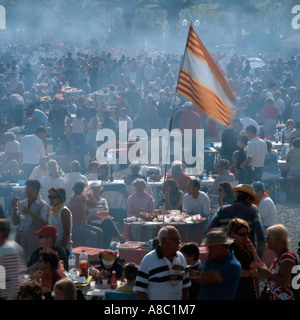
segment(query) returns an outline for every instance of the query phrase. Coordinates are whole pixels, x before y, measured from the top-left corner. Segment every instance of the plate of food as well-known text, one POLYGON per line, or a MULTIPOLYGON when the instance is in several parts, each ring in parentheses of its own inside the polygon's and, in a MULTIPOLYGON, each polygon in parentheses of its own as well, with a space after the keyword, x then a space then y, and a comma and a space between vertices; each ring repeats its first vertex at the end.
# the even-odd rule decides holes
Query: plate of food
POLYGON ((144 242, 134 241, 128 241, 122 244, 120 244, 116 247, 119 249, 136 249, 140 247, 144 244, 144 242))
POLYGON ((161 175, 153 174, 149 176, 150 180, 151 180, 155 182, 159 182, 162 178, 164 176, 161 175))
POLYGON ((140 214, 141 218, 145 220, 146 221, 151 221, 157 216, 153 213, 148 213, 140 212, 140 214))

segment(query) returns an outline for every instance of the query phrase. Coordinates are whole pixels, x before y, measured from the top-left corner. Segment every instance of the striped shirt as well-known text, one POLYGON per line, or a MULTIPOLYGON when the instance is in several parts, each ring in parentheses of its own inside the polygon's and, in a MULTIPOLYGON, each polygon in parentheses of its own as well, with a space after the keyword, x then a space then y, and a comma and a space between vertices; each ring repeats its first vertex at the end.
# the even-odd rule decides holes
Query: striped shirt
POLYGON ((172 263, 160 253, 159 248, 152 251, 145 256, 141 262, 135 284, 134 291, 137 291, 146 293, 149 300, 182 300, 182 289, 187 288, 191 285, 188 273, 186 269, 187 265, 184 256, 179 252, 175 253, 172 263))
POLYGON ((26 264, 25 259, 24 252, 21 246, 14 241, 8 240, 0 247, 0 267, 1 265, 0 274, 0 299, 14 300, 18 300, 18 293, 20 286, 25 280, 26 264), (5 285, 3 285, 3 281, 5 281, 5 285))
POLYGON ((219 227, 225 229, 227 232, 227 227, 230 221, 234 218, 239 218, 245 220, 248 224, 250 229, 250 233, 249 237, 252 242, 257 245, 257 250, 260 256, 264 248, 264 233, 262 225, 261 220, 257 207, 253 205, 249 206, 243 201, 236 200, 230 205, 225 205, 219 208, 219 209, 213 218, 211 222, 210 228, 219 227))

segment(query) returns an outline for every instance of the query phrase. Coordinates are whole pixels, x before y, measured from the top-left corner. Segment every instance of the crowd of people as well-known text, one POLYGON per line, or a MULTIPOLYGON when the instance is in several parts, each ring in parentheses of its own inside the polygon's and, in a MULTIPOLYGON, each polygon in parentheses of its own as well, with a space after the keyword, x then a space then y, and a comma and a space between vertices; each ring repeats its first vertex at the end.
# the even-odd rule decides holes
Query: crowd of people
MULTIPOLYGON (((139 299, 200 300, 253 300, 263 298, 259 283, 262 276, 268 279, 264 296, 274 300, 295 299, 291 283, 293 266, 297 263, 296 255, 289 247, 289 236, 286 227, 276 223, 276 208, 273 197, 268 193, 269 184, 282 177, 293 188, 299 176, 300 162, 300 118, 298 110, 300 105, 300 58, 271 60, 259 54, 265 63, 264 67, 252 69, 246 56, 214 55, 236 98, 236 117, 228 128, 223 127, 182 96, 176 95, 176 84, 182 55, 147 52, 77 48, 42 42, 34 45, 14 44, 4 49, 0 56, 0 146, 1 183, 25 183, 25 199, 12 199, 12 215, 8 219, 2 207, 0 225, 0 265, 6 267, 7 289, 0 288, 0 298, 10 300, 77 299, 75 284, 68 278, 68 259, 75 242, 83 246, 109 250, 112 241, 122 242, 126 240, 118 223, 108 217, 110 210, 107 200, 101 196, 102 186, 98 182, 90 183, 91 180, 112 181, 116 172, 109 162, 101 163, 97 162, 97 150, 105 141, 97 141, 97 133, 103 129, 112 129, 118 140, 122 134, 130 135, 132 129, 141 128, 145 130, 168 128, 172 118, 172 129, 179 129, 184 134, 184 129, 204 129, 205 144, 221 141, 219 154, 211 169, 205 161, 203 169, 212 171, 214 182, 206 191, 201 185, 201 180, 185 173, 186 163, 176 160, 171 163, 164 187, 164 197, 158 201, 168 210, 180 210, 189 215, 199 214, 208 221, 208 229, 202 243, 190 242, 181 244, 181 235, 175 227, 167 226, 160 229, 158 234, 148 228, 149 238, 157 237, 158 245, 138 265, 128 262, 123 269, 117 257, 110 263, 105 263, 105 256, 101 256, 99 269, 116 270, 119 278, 128 282, 116 291, 137 293, 139 299), (262 260, 266 248, 274 252, 277 260, 268 268, 262 260), (208 247, 208 256, 204 265, 199 259, 199 246, 208 247), (291 166, 287 172, 281 172, 278 165, 279 158, 291 166), (13 225, 16 229, 14 241, 8 238, 13 225), (60 156, 64 156, 68 163, 62 168, 59 163, 60 156), (280 153, 272 147, 280 141, 283 147, 280 153), (125 124, 127 129, 125 133, 118 130, 125 124), (212 206, 212 198, 217 198, 217 206, 212 206)), ((127 217, 139 217, 141 211, 152 212, 156 209, 154 196, 147 188, 147 177, 141 171, 141 163, 133 163, 124 166, 131 171, 124 177, 124 184, 132 188, 126 204, 127 217)), ((133 227, 132 232, 136 238, 147 231, 133 227)))

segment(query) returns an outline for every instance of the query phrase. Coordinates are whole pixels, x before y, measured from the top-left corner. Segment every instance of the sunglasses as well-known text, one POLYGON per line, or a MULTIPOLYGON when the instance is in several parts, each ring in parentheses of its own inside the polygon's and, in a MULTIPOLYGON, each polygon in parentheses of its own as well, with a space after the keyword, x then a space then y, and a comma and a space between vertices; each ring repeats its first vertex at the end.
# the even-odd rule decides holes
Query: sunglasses
POLYGON ((243 232, 239 233, 236 233, 240 236, 243 237, 247 235, 248 236, 249 236, 249 232, 243 232))
POLYGON ((48 195, 48 198, 53 200, 59 198, 56 196, 48 195))

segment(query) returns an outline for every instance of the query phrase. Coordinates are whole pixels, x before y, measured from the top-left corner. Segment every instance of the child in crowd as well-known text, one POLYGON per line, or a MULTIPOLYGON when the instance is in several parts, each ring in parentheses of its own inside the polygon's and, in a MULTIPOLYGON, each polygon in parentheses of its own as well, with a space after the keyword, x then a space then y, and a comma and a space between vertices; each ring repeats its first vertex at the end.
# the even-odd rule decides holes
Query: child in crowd
POLYGON ((204 267, 199 259, 199 246, 197 243, 193 242, 189 242, 184 244, 180 247, 180 251, 183 255, 184 256, 189 269, 190 279, 192 283, 192 284, 189 288, 189 300, 197 300, 198 292, 200 288, 201 287, 197 284, 193 282, 193 277, 199 277, 204 267))
POLYGON ((138 265, 132 262, 130 262, 126 264, 124 270, 124 277, 126 281, 126 283, 120 286, 115 290, 118 292, 134 292, 133 287, 134 289, 135 282, 139 267, 138 265))

